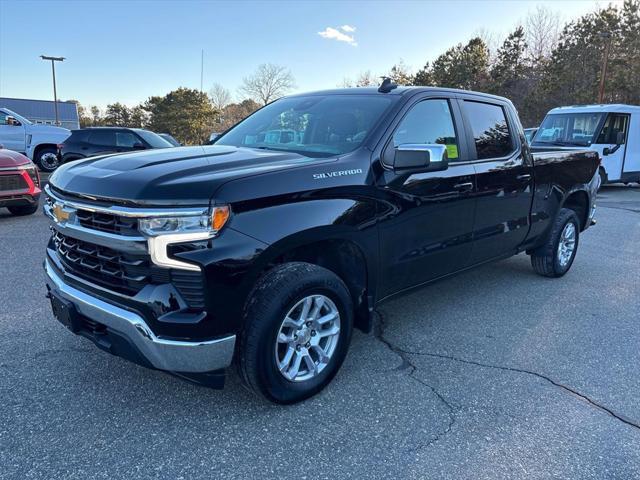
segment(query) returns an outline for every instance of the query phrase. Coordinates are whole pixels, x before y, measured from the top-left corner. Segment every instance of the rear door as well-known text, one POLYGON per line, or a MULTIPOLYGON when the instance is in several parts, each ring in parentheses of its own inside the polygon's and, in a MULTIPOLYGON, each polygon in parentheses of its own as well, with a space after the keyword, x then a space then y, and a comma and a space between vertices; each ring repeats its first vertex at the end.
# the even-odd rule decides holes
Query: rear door
POLYGON ((143 141, 135 134, 133 132, 126 130, 116 131, 116 152, 125 152, 134 150, 136 145, 144 145, 143 141))
POLYGON ((460 108, 463 114, 477 177, 477 213, 475 219, 473 247, 470 264, 475 264, 508 254, 513 254, 525 239, 530 226, 530 212, 533 195, 533 167, 526 143, 522 135, 518 119, 513 117, 513 109, 509 105, 498 100, 469 96, 465 96, 459 100, 460 108))
POLYGON ((87 156, 96 156, 117 152, 116 139, 116 131, 111 129, 97 129, 92 131, 89 137, 87 156))
POLYGON ((381 268, 380 289, 382 297, 420 284, 464 268, 469 262, 475 207, 475 178, 473 165, 467 164, 467 151, 464 139, 464 130, 455 101, 448 98, 421 97, 406 107, 397 122, 381 153, 381 174, 377 179, 377 186, 383 198, 384 209, 379 215, 379 233, 381 257, 381 268), (446 144, 450 164, 446 170, 440 171, 410 173, 393 170, 392 165, 396 147, 403 144, 446 144))

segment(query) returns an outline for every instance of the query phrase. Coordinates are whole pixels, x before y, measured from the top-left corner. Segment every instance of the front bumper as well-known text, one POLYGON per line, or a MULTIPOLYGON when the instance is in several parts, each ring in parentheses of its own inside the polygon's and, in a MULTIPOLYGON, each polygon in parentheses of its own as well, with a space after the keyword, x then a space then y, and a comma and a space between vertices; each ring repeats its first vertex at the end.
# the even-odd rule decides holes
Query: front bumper
MULTIPOLYGON (((150 367, 171 372, 193 380, 198 381, 192 374, 205 374, 223 369, 231 365, 235 344, 235 335, 204 341, 190 341, 167 339, 156 336, 140 315, 132 311, 118 307, 88 294, 65 283, 50 264, 49 260, 45 260, 46 281, 49 292, 53 292, 71 303, 78 314, 105 327, 106 333, 111 333, 135 350, 135 355, 120 354, 128 348, 104 348, 115 354, 136 361, 135 357, 140 356, 144 361, 137 362, 150 367)), ((90 339, 99 346, 104 347, 103 339, 89 334, 85 332, 84 336, 90 339)))

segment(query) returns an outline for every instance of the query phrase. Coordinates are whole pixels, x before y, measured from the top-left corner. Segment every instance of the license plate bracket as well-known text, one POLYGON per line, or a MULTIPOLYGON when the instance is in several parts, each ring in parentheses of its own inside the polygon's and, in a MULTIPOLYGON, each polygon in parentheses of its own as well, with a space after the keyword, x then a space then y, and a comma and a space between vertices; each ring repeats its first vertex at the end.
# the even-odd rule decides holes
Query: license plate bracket
POLYGON ((77 311, 72 303, 64 298, 53 290, 49 292, 49 297, 53 313, 56 319, 72 332, 77 333, 80 329, 80 320, 77 311))

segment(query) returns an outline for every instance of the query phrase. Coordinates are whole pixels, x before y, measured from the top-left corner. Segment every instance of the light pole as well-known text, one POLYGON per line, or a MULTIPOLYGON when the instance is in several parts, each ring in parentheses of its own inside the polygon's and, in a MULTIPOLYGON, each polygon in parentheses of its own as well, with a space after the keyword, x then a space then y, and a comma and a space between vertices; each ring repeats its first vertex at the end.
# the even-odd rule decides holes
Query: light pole
POLYGON ((599 104, 602 104, 604 101, 605 85, 607 71, 608 61, 612 39, 611 33, 607 32, 602 32, 598 34, 602 38, 606 39, 606 43, 601 74, 599 94, 599 104))
POLYGON ((58 113, 57 100, 56 82, 55 73, 55 62, 58 61, 62 62, 66 59, 63 57, 53 57, 49 56, 41 55, 41 59, 45 60, 49 60, 51 61, 53 81, 54 98, 55 120, 56 125, 60 125, 58 113))

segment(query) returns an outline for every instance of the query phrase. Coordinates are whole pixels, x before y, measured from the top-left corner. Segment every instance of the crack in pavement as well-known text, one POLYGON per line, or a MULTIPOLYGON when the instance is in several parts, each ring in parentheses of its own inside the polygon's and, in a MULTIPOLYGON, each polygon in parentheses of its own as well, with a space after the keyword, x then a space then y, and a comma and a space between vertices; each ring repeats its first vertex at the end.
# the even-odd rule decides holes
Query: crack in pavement
MULTIPOLYGON (((374 335, 391 350, 398 355, 412 367, 410 374, 411 376, 418 368, 405 356, 410 355, 425 356, 453 361, 460 363, 472 365, 480 367, 525 374, 537 377, 577 397, 596 409, 602 411, 621 422, 636 429, 640 430, 640 422, 628 418, 599 403, 588 396, 543 374, 529 370, 513 367, 488 364, 476 361, 459 358, 454 356, 427 352, 420 352, 407 350, 397 346, 383 336, 384 332, 384 320, 381 312, 377 311, 380 320, 381 332, 374 335)), ((431 389, 438 397, 450 410, 452 417, 455 411, 453 408, 435 388, 423 382, 415 377, 411 377, 415 380, 431 389)), ((451 427, 455 421, 455 417, 446 432, 450 431, 451 427)))
POLYGON ((634 213, 640 213, 640 209, 625 208, 625 207, 609 205, 605 204, 599 204, 598 206, 601 208, 607 208, 619 210, 626 211, 634 213))
POLYGON ((374 326, 374 337, 386 346, 390 351, 399 356, 403 363, 397 369, 402 370, 409 369, 408 377, 425 387, 431 390, 438 399, 448 410, 449 421, 447 427, 443 430, 434 434, 434 437, 425 444, 417 447, 415 451, 428 447, 437 442, 451 431, 456 421, 456 414, 460 407, 446 400, 442 394, 434 387, 413 374, 419 369, 407 356, 408 354, 397 347, 384 336, 385 324, 383 313, 377 310, 376 313, 379 320, 374 326))

